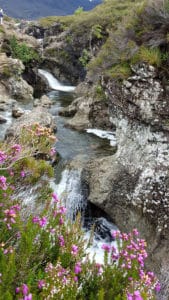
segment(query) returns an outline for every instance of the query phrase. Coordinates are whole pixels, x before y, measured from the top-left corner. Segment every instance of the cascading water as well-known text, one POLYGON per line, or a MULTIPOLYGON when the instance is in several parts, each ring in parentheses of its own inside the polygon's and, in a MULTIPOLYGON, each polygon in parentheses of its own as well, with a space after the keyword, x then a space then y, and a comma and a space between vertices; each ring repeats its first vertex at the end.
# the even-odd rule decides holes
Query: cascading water
POLYGON ((88 248, 87 251, 91 260, 94 256, 95 261, 99 263, 104 263, 104 252, 102 248, 102 244, 110 245, 114 245, 116 248, 116 243, 113 239, 111 233, 118 228, 115 225, 108 221, 104 217, 98 218, 89 218, 86 222, 85 217, 85 212, 87 208, 87 199, 82 188, 81 183, 81 174, 82 170, 77 170, 73 169, 71 170, 67 169, 62 172, 62 177, 59 184, 55 184, 54 181, 51 181, 51 185, 52 189, 56 192, 62 204, 66 207, 67 211, 67 218, 73 221, 75 218, 78 212, 80 212, 82 217, 82 224, 86 224, 84 226, 85 237, 87 244, 91 238, 91 228, 94 228, 94 234, 92 234, 92 239, 88 248))
POLYGON ((59 184, 55 184, 52 180, 51 185, 51 186, 61 200, 64 206, 66 207, 67 211, 67 216, 70 220, 74 220, 79 211, 82 215, 85 210, 87 205, 87 203, 85 197, 82 190, 81 183, 81 171, 83 170, 71 170, 67 169, 62 172, 62 175, 61 180, 59 184))
POLYGON ((40 69, 38 69, 38 73, 46 79, 51 89, 65 92, 72 92, 76 89, 75 88, 74 86, 67 86, 60 83, 52 74, 47 71, 40 69))

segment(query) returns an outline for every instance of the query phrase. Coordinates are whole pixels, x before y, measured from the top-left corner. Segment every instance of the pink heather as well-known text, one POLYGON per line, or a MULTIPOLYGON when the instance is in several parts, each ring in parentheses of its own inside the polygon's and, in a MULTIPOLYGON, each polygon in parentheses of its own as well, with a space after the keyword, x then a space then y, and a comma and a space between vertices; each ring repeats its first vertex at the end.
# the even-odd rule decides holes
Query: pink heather
POLYGON ((24 283, 21 287, 22 293, 25 297, 27 295, 29 290, 27 285, 25 284, 24 283))
POLYGON ((56 193, 52 193, 52 197, 54 201, 54 203, 57 203, 59 201, 58 197, 56 193))
POLYGON ((38 288, 41 289, 45 286, 45 280, 39 280, 38 283, 38 288))
POLYGON ((71 254, 76 256, 78 252, 78 246, 74 245, 72 245, 71 250, 71 254))
POLYGON ((47 223, 47 217, 43 216, 39 221, 39 225, 40 227, 44 227, 47 223))
POLYGON ((51 148, 50 152, 50 156, 54 156, 56 154, 56 150, 53 148, 51 148))
POLYGON ((26 296, 22 299, 25 300, 32 300, 32 294, 30 294, 26 296))
POLYGON ((21 145, 17 144, 14 145, 10 148, 16 152, 14 153, 18 153, 21 152, 21 148, 22 149, 21 145))
POLYGON ((64 237, 62 236, 60 236, 58 237, 59 241, 59 244, 62 248, 65 244, 64 237))
POLYGON ((2 190, 6 190, 7 188, 6 181, 6 177, 2 176, 0 176, 0 187, 2 190))
POLYGON ((82 270, 81 267, 81 263, 79 262, 77 263, 76 264, 74 270, 75 274, 79 274, 82 270))
POLYGON ((109 253, 111 248, 111 246, 106 244, 103 244, 101 248, 107 252, 109 253))
POLYGON ((0 164, 5 163, 3 162, 7 159, 7 155, 4 153, 6 152, 0 151, 0 164))
POLYGON ((25 177, 25 172, 22 170, 20 173, 20 175, 22 178, 25 177))

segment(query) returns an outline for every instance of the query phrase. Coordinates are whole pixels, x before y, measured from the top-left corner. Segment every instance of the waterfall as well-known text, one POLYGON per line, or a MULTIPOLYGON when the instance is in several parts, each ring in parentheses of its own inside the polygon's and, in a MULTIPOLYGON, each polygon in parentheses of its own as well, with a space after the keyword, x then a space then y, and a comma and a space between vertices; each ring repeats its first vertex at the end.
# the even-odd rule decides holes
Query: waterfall
POLYGON ((81 183, 81 170, 71 170, 65 169, 62 173, 62 177, 60 183, 58 184, 53 183, 55 182, 51 182, 51 186, 56 193, 63 204, 66 207, 67 211, 67 217, 72 220, 74 220, 78 212, 81 212, 81 215, 85 210, 87 203, 85 197, 82 190, 81 183))
POLYGON ((67 86, 60 83, 52 74, 45 70, 39 69, 38 68, 38 73, 46 79, 51 89, 65 92, 71 92, 75 90, 75 87, 73 86, 67 86))
MULTIPOLYGON (((77 170, 73 169, 72 170, 66 169, 62 173, 62 177, 59 184, 55 184, 55 182, 51 180, 51 186, 54 191, 58 196, 62 204, 66 207, 67 211, 67 217, 73 221, 79 211, 82 215, 87 207, 87 200, 82 187, 81 180, 81 170, 77 170)), ((118 230, 116 226, 105 219, 105 218, 101 217, 94 220, 90 220, 91 224, 89 225, 94 225, 95 227, 94 235, 92 234, 93 237, 89 247, 86 250, 88 254, 90 259, 94 258, 97 263, 104 263, 104 252, 101 245, 105 244, 117 247, 116 243, 113 239, 111 234, 114 230, 118 230)), ((85 234, 85 238, 87 244, 90 241, 91 235, 91 226, 87 226, 87 228, 84 228, 85 234)))

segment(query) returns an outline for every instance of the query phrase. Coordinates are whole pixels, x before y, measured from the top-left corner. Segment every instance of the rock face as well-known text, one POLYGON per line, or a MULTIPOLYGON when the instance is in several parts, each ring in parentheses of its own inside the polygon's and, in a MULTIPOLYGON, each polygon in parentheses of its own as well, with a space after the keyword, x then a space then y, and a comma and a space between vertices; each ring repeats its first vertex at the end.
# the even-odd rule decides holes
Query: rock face
MULTIPOLYGON (((148 242, 148 249, 150 256, 147 265, 151 267, 157 273, 162 284, 162 289, 159 300, 168 300, 169 290, 169 238, 168 234, 169 222, 169 129, 168 125, 169 115, 169 98, 167 92, 158 78, 156 71, 152 66, 140 65, 132 66, 133 75, 121 84, 110 80, 106 81, 103 77, 102 85, 105 89, 108 101, 108 107, 107 111, 112 125, 116 127, 117 151, 114 156, 98 159, 90 162, 86 168, 87 172, 86 181, 89 187, 89 201, 101 208, 108 214, 119 228, 124 231, 129 231, 136 226, 142 235, 148 242)), ((89 102, 82 101, 80 108, 89 102)), ((91 114, 92 106, 88 105, 91 114)), ((86 109, 86 116, 90 113, 86 109)))
POLYGON ((8 95, 18 100, 33 99, 33 89, 26 81, 22 79, 21 75, 25 68, 21 61, 17 59, 13 59, 9 57, 7 57, 5 53, 0 53, 0 67, 1 81, 6 88, 8 95))
POLYGON ((76 93, 82 96, 75 98, 75 100, 69 106, 62 109, 59 114, 64 116, 67 117, 72 117, 72 119, 68 120, 66 123, 67 126, 77 130, 85 130, 85 129, 93 127, 97 128, 106 129, 105 130, 114 128, 114 126, 110 120, 109 112, 108 101, 105 97, 105 94, 103 98, 99 96, 98 98, 96 94, 95 93, 95 86, 94 88, 90 87, 87 83, 85 87, 81 83, 76 89, 76 93))
POLYGON ((19 79, 21 80, 16 81, 14 77, 10 77, 8 81, 8 89, 10 94, 14 99, 21 100, 33 100, 33 89, 26 81, 21 78, 19 79))

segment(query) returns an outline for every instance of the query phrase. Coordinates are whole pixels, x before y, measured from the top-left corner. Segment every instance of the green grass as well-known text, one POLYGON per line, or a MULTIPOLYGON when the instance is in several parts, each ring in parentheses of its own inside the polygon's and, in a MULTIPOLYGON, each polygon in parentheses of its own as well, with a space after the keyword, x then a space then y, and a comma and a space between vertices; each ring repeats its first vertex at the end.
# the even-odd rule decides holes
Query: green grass
POLYGON ((159 67, 161 65, 162 61, 162 54, 159 48, 148 48, 144 46, 141 46, 138 52, 132 59, 132 63, 143 62, 159 67))

